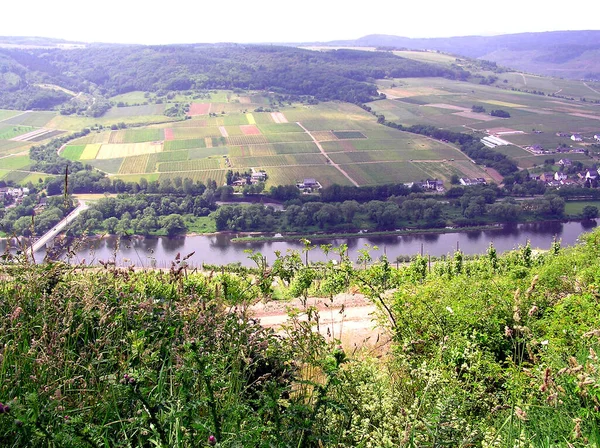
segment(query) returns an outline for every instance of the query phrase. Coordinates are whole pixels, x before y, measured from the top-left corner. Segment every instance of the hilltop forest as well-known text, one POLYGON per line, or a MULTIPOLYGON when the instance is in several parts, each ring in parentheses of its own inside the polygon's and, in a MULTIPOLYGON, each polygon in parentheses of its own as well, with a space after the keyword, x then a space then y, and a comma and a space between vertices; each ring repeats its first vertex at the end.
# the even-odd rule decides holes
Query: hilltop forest
POLYGON ((289 47, 273 46, 245 46, 232 44, 217 46, 103 46, 69 50, 51 49, 0 49, 0 108, 13 109, 50 109, 69 100, 71 96, 64 91, 41 88, 39 84, 54 85, 73 91, 108 97, 136 90, 151 92, 196 89, 235 89, 265 90, 294 95, 308 95, 320 100, 340 100, 356 103, 370 101, 378 96, 376 87, 371 80, 388 77, 446 77, 454 79, 466 78, 469 73, 459 68, 452 69, 406 59, 388 53, 345 50, 318 52, 289 47))

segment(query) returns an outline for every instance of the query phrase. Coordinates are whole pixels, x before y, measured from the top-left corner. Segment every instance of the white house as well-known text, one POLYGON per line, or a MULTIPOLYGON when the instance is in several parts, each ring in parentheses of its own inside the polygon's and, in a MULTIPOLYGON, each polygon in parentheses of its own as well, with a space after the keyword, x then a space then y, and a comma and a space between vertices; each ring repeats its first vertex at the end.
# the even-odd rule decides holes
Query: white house
POLYGON ((594 137, 595 140, 599 142, 600 142, 600 134, 595 134, 594 137))
POLYGON ((583 139, 581 135, 579 134, 574 134, 571 136, 571 140, 579 142, 583 141, 583 139))
POLYGON ((569 177, 564 173, 559 171, 554 174, 554 179, 558 181, 563 181, 567 179, 569 177))

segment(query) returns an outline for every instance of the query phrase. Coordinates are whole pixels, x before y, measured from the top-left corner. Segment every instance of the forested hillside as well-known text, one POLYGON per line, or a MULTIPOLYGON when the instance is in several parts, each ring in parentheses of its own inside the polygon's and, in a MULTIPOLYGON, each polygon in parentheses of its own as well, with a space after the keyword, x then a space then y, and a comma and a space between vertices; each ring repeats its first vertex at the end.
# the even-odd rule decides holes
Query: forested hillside
POLYGON ((468 36, 444 38, 429 38, 413 39, 404 37, 387 35, 370 35, 354 40, 329 42, 328 45, 339 46, 349 46, 382 47, 435 50, 468 57, 486 59, 507 67, 539 74, 576 79, 600 79, 600 30, 588 31, 561 31, 511 34, 494 36, 468 36))
MULTIPOLYGON (((469 259, 459 252, 431 265, 421 256, 397 270, 384 259, 375 262, 365 250, 356 268, 346 255, 346 247, 323 247, 331 261, 311 264, 305 253, 282 254, 270 267, 259 253, 251 254, 257 268, 228 272, 224 267, 205 274, 188 270, 185 257, 177 256, 168 272, 116 268, 110 261, 94 271, 60 263, 34 264, 23 254, 15 258, 6 253, 0 266, 0 312, 5 318, 0 321, 0 445, 15 447, 196 447, 200 446, 391 447, 480 447, 597 446, 600 441, 600 362, 597 355, 600 350, 600 231, 584 236, 580 246, 563 250, 557 242, 548 253, 536 253, 527 245, 500 257, 491 245, 486 255, 469 259), (387 351, 371 353, 354 346, 342 346, 327 329, 307 297, 331 298, 343 292, 360 293, 378 309, 377 324, 392 337, 387 351), (276 299, 301 298, 279 334, 262 326, 249 310, 249 304, 276 299)), ((308 241, 304 252, 317 251, 308 241)))
POLYGON ((31 108, 47 109, 68 100, 69 96, 63 92, 35 87, 40 83, 56 85, 77 92, 98 93, 105 97, 136 90, 145 91, 203 89, 230 89, 237 88, 273 91, 296 95, 309 95, 321 100, 337 99, 355 103, 368 101, 377 97, 376 87, 371 81, 377 78, 443 76, 453 78, 464 78, 468 74, 460 69, 450 69, 397 57, 391 54, 345 50, 321 53, 289 47, 228 45, 218 46, 188 46, 137 46, 93 47, 66 51, 57 49, 0 49, 0 108, 26 109, 31 108))

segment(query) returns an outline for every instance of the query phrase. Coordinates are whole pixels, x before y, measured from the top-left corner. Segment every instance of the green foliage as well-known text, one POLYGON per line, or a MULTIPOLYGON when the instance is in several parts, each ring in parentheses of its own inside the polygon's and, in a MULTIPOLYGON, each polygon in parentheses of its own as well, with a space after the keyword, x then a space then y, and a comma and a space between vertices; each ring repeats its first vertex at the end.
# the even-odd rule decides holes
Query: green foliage
POLYGON ((315 249, 308 240, 302 252, 281 253, 271 268, 260 253, 249 254, 257 267, 194 273, 187 271, 187 257, 177 257, 168 272, 120 270, 110 263, 90 272, 60 263, 34 265, 25 256, 2 256, 0 300, 0 342, 2 361, 0 365, 0 443, 10 446, 182 446, 203 446, 212 435, 220 446, 501 446, 593 446, 600 443, 600 373, 600 231, 582 236, 583 244, 562 250, 558 241, 548 253, 537 253, 528 245, 499 256, 492 245, 484 256, 467 257, 459 253, 430 265, 423 256, 396 270, 385 257, 374 261, 367 246, 361 253, 359 267, 353 267, 344 247, 322 246, 327 262, 310 263, 310 253, 315 249), (332 300, 337 293, 359 290, 379 309, 378 322, 392 338, 386 356, 374 357, 356 350, 351 356, 334 339, 330 345, 315 329, 319 326, 319 309, 306 306, 309 295, 318 295, 332 300), (250 315, 249 304, 273 296, 276 290, 289 297, 300 297, 305 306, 293 310, 278 333, 262 328, 250 315))

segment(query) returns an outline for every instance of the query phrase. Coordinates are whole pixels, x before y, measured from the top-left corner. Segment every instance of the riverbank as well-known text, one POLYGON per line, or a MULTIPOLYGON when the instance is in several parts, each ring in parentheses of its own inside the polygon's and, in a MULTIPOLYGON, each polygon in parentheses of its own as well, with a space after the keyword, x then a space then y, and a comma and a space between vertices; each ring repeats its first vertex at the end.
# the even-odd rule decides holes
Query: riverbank
MULTIPOLYGON (((405 229, 389 231, 365 231, 342 233, 303 234, 278 234, 275 236, 248 236, 231 238, 233 243, 248 242, 292 241, 298 241, 306 239, 312 241, 326 240, 342 238, 361 238, 375 236, 392 236, 419 235, 440 234, 462 232, 492 230, 502 228, 504 224, 492 224, 488 225, 464 227, 433 228, 431 229, 405 229)), ((259 232, 258 235, 263 235, 259 232)))

